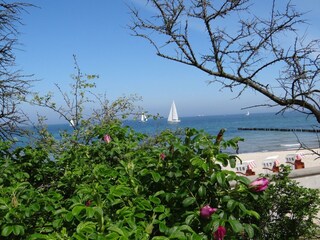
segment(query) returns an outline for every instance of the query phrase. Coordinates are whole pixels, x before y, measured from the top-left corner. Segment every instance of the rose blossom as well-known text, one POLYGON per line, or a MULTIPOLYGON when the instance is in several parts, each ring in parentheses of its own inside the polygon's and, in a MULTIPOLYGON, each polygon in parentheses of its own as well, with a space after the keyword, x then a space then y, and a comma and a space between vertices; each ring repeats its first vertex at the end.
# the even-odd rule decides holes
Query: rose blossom
POLYGON ((221 226, 217 227, 219 228, 214 232, 214 238, 218 240, 223 240, 226 234, 226 230, 225 227, 221 226))
POLYGON ((217 208, 212 208, 208 205, 205 206, 200 209, 200 216, 203 218, 208 219, 213 213, 217 211, 217 208))
POLYGON ((104 141, 107 143, 110 143, 111 142, 111 138, 107 133, 104 137, 104 141))
POLYGON ((268 186, 269 182, 270 181, 266 178, 262 177, 263 178, 259 178, 249 184, 249 188, 250 188, 255 192, 260 192, 266 190, 268 186))

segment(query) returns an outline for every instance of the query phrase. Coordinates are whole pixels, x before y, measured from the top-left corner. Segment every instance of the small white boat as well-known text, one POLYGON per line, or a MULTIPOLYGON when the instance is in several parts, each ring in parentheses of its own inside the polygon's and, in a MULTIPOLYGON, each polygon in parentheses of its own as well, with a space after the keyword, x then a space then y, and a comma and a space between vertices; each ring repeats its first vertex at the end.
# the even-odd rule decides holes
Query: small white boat
POLYGON ((175 103, 173 100, 171 107, 168 118, 168 122, 171 123, 179 123, 180 121, 180 119, 179 119, 175 103))
POLYGON ((246 114, 246 116, 249 116, 250 114, 249 110, 246 114))
POLYGON ((140 122, 144 122, 148 121, 148 119, 146 115, 144 114, 146 113, 142 113, 140 118, 140 122))
POLYGON ((69 123, 69 124, 71 127, 75 127, 75 122, 72 118, 69 123))

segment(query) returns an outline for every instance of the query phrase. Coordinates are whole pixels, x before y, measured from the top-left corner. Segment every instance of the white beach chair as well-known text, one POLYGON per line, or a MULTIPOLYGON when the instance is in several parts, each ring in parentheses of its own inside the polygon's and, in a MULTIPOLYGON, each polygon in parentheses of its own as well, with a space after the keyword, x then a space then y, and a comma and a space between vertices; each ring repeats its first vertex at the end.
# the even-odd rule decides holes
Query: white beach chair
POLYGON ((272 169, 274 165, 274 160, 272 159, 265 159, 263 162, 263 168, 265 171, 265 173, 269 173, 272 172, 272 169))
POLYGON ((248 167, 247 168, 251 170, 255 168, 256 166, 255 160, 249 160, 241 162, 248 167))
POLYGON ((273 155, 275 156, 270 156, 264 159, 263 164, 263 169, 265 169, 265 172, 268 173, 271 171, 273 172, 273 169, 274 165, 278 166, 279 164, 278 157, 280 156, 276 155, 273 155))
POLYGON ((254 160, 248 160, 246 161, 242 161, 242 164, 237 164, 236 167, 236 173, 244 175, 254 175, 256 174, 252 171, 256 166, 256 164, 254 160))
POLYGON ((237 164, 236 167, 236 173, 244 175, 246 175, 247 168, 248 168, 247 164, 243 164, 244 163, 240 164, 237 164))
POLYGON ((287 162, 284 162, 292 168, 290 169, 294 169, 294 165, 296 157, 296 154, 287 154, 285 157, 285 161, 287 162))

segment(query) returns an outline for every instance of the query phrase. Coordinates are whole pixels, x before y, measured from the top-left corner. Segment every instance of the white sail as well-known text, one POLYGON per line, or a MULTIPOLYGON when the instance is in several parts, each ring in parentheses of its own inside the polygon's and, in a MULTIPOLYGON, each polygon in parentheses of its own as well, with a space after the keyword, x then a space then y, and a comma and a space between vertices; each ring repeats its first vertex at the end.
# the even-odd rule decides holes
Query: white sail
POLYGON ((72 118, 69 123, 69 124, 71 127, 75 127, 75 122, 72 118))
POLYGON ((168 118, 168 122, 171 123, 176 123, 180 122, 177 111, 175 104, 175 103, 173 100, 171 107, 168 118))
POLYGON ((143 113, 142 112, 140 120, 141 122, 145 122, 148 121, 147 116, 143 113))

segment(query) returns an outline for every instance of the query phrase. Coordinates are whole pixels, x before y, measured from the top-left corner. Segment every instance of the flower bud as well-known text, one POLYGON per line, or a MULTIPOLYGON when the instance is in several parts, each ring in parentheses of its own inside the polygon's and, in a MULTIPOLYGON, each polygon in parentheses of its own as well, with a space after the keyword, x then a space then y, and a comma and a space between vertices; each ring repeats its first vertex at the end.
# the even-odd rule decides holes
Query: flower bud
POLYGON ((221 226, 220 225, 216 231, 215 231, 213 235, 214 235, 214 239, 219 240, 223 240, 226 234, 226 230, 225 227, 221 226))
POLYGON ((89 207, 91 205, 92 201, 91 200, 87 200, 85 204, 86 207, 89 207))
POLYGON ((107 143, 110 143, 111 142, 111 138, 107 133, 104 137, 104 141, 107 143))
POLYGON ((205 206, 200 209, 200 214, 201 218, 207 219, 210 218, 210 217, 213 213, 217 211, 217 208, 212 208, 208 205, 205 206))
POLYGON ((166 156, 163 152, 162 154, 161 152, 160 157, 163 161, 164 160, 166 156))

